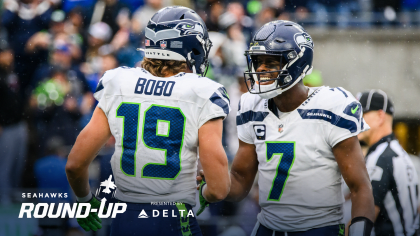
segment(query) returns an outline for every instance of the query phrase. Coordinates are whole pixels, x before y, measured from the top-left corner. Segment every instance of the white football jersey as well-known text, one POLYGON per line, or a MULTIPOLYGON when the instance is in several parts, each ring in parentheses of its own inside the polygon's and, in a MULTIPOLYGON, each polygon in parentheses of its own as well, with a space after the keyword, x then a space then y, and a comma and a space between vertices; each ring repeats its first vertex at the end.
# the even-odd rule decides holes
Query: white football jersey
POLYGON ((117 186, 116 198, 123 201, 137 203, 161 202, 166 201, 187 203, 195 206, 198 133, 198 129, 210 119, 227 116, 230 110, 229 101, 225 88, 221 85, 207 78, 190 73, 180 73, 171 77, 156 77, 142 68, 132 68, 122 67, 106 72, 100 81, 94 96, 99 101, 98 107, 102 109, 107 116, 111 132, 115 139, 115 152, 112 157, 111 163, 117 186))
POLYGON ((243 142, 255 145, 259 164, 258 168, 259 200, 261 211, 258 216, 258 221, 265 226, 273 230, 290 232, 301 231, 337 224, 344 223, 342 207, 344 200, 341 188, 341 174, 334 156, 332 150, 336 144, 369 128, 362 118, 362 108, 360 104, 350 93, 341 88, 324 87, 312 88, 306 101, 293 111, 286 113, 280 113, 272 100, 262 99, 258 95, 247 93, 242 96, 237 120, 238 136, 243 142), (272 111, 279 113, 278 118, 272 111))

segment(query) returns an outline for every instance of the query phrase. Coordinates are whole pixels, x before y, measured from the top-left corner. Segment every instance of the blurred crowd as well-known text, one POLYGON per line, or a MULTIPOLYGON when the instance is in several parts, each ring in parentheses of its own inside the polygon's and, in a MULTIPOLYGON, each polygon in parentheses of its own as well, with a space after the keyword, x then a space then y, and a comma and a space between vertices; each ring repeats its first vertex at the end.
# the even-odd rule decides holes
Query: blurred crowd
MULTIPOLYGON (((4 206, 14 201, 14 190, 24 188, 41 189, 57 189, 62 192, 71 192, 67 182, 64 170, 67 155, 79 132, 88 123, 96 104, 93 93, 99 80, 105 71, 121 66, 135 67, 145 55, 137 48, 142 48, 144 40, 143 30, 154 13, 167 5, 181 5, 195 9, 206 22, 213 45, 210 55, 211 66, 206 76, 225 85, 231 98, 232 113, 225 122, 224 141, 230 161, 237 149, 237 141, 235 119, 239 97, 248 90, 243 80, 243 73, 246 69, 246 61, 243 55, 255 29, 272 20, 279 19, 297 21, 305 26, 347 28, 398 27, 420 27, 420 0, 245 0, 239 1, 189 0, 4 0, 0 10, 0 188, 0 205, 4 206)), ((234 232, 250 234, 258 212, 258 191, 254 190, 245 203, 237 204, 224 203, 214 204, 203 218, 203 228, 207 228, 209 235, 230 235, 234 232), (218 229, 212 220, 211 216, 232 217, 245 214, 252 222, 243 219, 237 220, 218 229)), ((112 138, 97 159, 96 166, 91 177, 93 186, 110 175, 109 160, 113 152, 112 138)), ((319 72, 315 72, 306 82, 315 86, 322 84, 319 72)))

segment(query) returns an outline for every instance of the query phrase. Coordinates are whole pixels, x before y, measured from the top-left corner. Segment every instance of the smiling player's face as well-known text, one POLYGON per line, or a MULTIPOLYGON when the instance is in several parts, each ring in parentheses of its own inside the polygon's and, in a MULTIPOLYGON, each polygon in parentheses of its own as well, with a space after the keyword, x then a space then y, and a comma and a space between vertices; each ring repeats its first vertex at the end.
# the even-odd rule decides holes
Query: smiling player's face
MULTIPOLYGON (((262 55, 257 57, 256 72, 265 72, 276 71, 281 70, 281 66, 280 59, 278 56, 271 56, 267 55, 267 56, 262 55)), ((276 78, 279 74, 279 72, 276 72, 272 73, 260 74, 260 83, 262 85, 266 85, 271 84, 275 82, 275 80, 268 81, 264 82, 264 80, 267 80, 276 78)), ((259 82, 257 81, 256 81, 257 85, 259 82)))

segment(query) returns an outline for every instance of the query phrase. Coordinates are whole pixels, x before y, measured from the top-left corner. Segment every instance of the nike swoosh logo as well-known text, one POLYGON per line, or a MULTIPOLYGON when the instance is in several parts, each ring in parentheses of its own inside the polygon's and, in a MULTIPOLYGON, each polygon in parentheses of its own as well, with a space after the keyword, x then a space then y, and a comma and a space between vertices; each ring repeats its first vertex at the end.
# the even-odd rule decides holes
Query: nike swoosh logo
POLYGON ((359 106, 354 107, 356 108, 351 109, 352 114, 355 114, 359 107, 359 106))

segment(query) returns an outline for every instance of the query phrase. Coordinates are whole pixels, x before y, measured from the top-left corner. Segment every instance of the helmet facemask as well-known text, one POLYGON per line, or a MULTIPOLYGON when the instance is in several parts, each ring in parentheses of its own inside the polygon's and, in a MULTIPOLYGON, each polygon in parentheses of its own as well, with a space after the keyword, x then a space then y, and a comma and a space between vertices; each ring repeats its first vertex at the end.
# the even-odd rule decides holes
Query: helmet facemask
POLYGON ((197 39, 201 44, 202 48, 198 48, 201 50, 198 50, 195 48, 190 52, 187 55, 186 61, 188 67, 193 73, 200 74, 203 76, 206 76, 209 64, 208 56, 211 48, 212 47, 212 43, 210 39, 209 38, 205 39, 203 39, 200 35, 196 35, 197 39), (200 53, 204 53, 204 57, 200 57, 200 53))
POLYGON ((304 73, 297 75, 291 74, 288 69, 300 58, 303 56, 305 49, 302 49, 299 54, 292 50, 278 51, 252 50, 255 47, 251 47, 251 50, 247 50, 245 54, 247 58, 248 66, 248 71, 244 72, 244 77, 248 90, 252 94, 257 94, 266 99, 272 98, 288 90, 300 81, 305 75, 310 73, 309 67, 304 69, 304 73), (273 56, 278 58, 279 66, 277 70, 271 70, 260 72, 256 72, 261 64, 258 61, 260 56, 273 56), (263 84, 270 81, 275 81, 271 84, 265 85, 263 84), (248 86, 248 80, 251 86, 248 86))
POLYGON ((313 41, 309 34, 304 30, 302 26, 290 21, 285 21, 280 20, 267 23, 260 28, 254 36, 251 42, 250 47, 245 54, 248 60, 248 70, 244 75, 246 83, 249 79, 252 87, 248 87, 250 93, 257 94, 264 98, 272 98, 288 90, 298 83, 305 75, 310 74, 312 69, 313 49, 313 41), (261 56, 277 56, 282 67, 275 70, 271 69, 267 70, 268 72, 255 72, 266 70, 263 68, 258 69, 256 59, 261 56), (259 85, 262 81, 266 82, 271 80, 275 83, 268 85, 259 85), (271 75, 267 81, 267 74, 271 75), (272 73, 276 73, 274 76, 272 73))
POLYGON ((291 77, 286 68, 288 61, 283 54, 273 53, 259 53, 247 51, 245 55, 247 56, 248 70, 244 73, 245 81, 248 87, 249 92, 255 94, 262 94, 271 92, 275 90, 287 87, 289 82, 292 80, 291 77), (264 71, 257 72, 258 68, 263 65, 264 63, 264 71), (268 83, 272 81, 272 83, 268 83))

